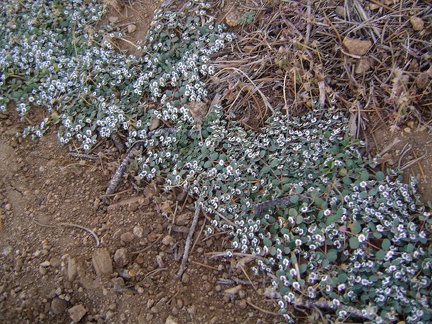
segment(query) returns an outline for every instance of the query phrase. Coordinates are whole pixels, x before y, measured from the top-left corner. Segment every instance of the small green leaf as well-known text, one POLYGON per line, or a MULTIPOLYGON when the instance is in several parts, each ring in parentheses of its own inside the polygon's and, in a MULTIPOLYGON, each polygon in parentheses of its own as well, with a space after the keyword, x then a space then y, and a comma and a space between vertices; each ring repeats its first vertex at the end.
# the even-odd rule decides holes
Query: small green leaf
POLYGON ((296 209, 292 208, 290 208, 288 212, 289 216, 293 216, 294 217, 298 215, 298 213, 296 209))
POLYGON ((337 260, 337 251, 335 249, 331 249, 327 252, 326 257, 326 258, 329 262, 333 262, 337 260))
POLYGON ((295 190, 297 194, 301 194, 304 190, 305 189, 301 186, 297 186, 295 190))
POLYGON ((369 178, 369 173, 367 171, 363 171, 360 175, 360 180, 363 181, 367 181, 369 178))
POLYGON ((389 239, 384 239, 382 243, 382 248, 384 251, 388 251, 390 249, 391 243, 389 239))
POLYGON ((271 160, 270 167, 274 168, 278 166, 280 161, 278 159, 274 159, 272 162, 271 160))
POLYGON ((263 241, 264 245, 268 247, 272 245, 272 241, 268 238, 264 238, 263 241))
POLYGON ((414 251, 414 245, 410 243, 409 243, 406 248, 406 252, 410 253, 414 251))
POLYGON ((295 195, 292 195, 290 198, 290 202, 294 204, 297 204, 299 200, 299 196, 295 195))
POLYGON ((380 181, 384 180, 385 176, 385 175, 382 171, 378 171, 375 176, 376 176, 376 180, 379 181, 380 181))
POLYGON ((264 166, 261 171, 262 174, 266 174, 270 172, 271 168, 267 166, 264 166))
POLYGON ((359 222, 354 222, 352 229, 352 233, 355 234, 357 234, 361 232, 362 228, 359 222))
POLYGON ((307 264, 301 264, 299 267, 300 273, 302 273, 306 272, 307 268, 307 264))
POLYGON ((359 247, 360 243, 357 237, 356 236, 352 236, 351 238, 350 236, 349 242, 350 248, 355 249, 357 249, 359 247))
POLYGON ((344 283, 346 282, 348 278, 347 274, 343 273, 342 273, 338 275, 338 282, 344 283))

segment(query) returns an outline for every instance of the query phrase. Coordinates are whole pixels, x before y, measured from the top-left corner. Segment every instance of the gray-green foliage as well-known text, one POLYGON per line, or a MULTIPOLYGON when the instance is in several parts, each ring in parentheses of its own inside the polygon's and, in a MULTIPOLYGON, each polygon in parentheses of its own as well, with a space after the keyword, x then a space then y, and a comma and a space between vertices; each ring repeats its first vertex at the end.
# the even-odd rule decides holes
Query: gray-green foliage
POLYGON ((151 178, 156 174, 163 175, 166 180, 166 188, 181 186, 199 199, 203 209, 213 215, 213 220, 207 231, 212 234, 216 227, 225 230, 233 237, 232 250, 259 256, 255 271, 258 275, 259 270, 275 274, 273 284, 279 293, 279 305, 287 320, 293 320, 286 312, 287 305, 298 302, 301 297, 312 299, 323 297, 331 302, 341 319, 350 314, 340 305, 353 306, 360 310, 363 316, 378 323, 398 320, 399 315, 404 314, 408 323, 429 322, 431 309, 430 299, 432 254, 427 244, 431 221, 417 193, 414 179, 408 184, 402 183, 395 173, 371 172, 374 162, 364 159, 358 151, 362 144, 348 139, 347 121, 340 112, 330 109, 324 112, 318 109, 298 119, 277 113, 269 119, 260 133, 245 130, 232 123, 228 129, 220 107, 213 107, 203 127, 204 144, 196 133, 189 139, 187 129, 180 128, 176 133, 159 135, 147 141, 146 145, 156 149, 146 151, 137 161, 143 166, 141 176, 151 178), (281 202, 274 207, 275 198, 281 202))
MULTIPOLYGON (((228 257, 235 251, 256 255, 257 263, 254 272, 264 271, 273 276, 273 285, 278 292, 281 311, 288 321, 293 319, 287 312, 287 306, 304 298, 315 300, 322 297, 333 305, 339 318, 349 315, 343 306, 353 306, 375 322, 392 321, 403 318, 409 323, 430 321, 431 303, 431 250, 428 246, 431 220, 416 192, 414 180, 405 185, 391 172, 373 172, 374 161, 363 158, 359 153, 362 143, 347 138, 347 122, 342 113, 334 109, 317 109, 298 118, 278 113, 268 119, 261 132, 246 131, 236 123, 225 121, 221 107, 212 107, 202 127, 203 142, 195 128, 187 106, 189 102, 203 100, 208 94, 202 77, 215 73, 210 61, 210 55, 220 50, 233 38, 206 13, 207 4, 192 0, 179 12, 158 12, 145 40, 137 48, 144 53, 139 57, 128 56, 115 50, 112 41, 123 35, 110 32, 110 27, 96 31, 94 24, 103 15, 103 9, 93 1, 39 1, 29 2, 0 1, 4 9, 0 14, 0 109, 5 110, 9 101, 14 101, 23 116, 35 105, 44 108, 61 122, 59 137, 64 144, 75 138, 86 151, 101 137, 107 137, 120 130, 127 132, 129 145, 138 140, 144 140, 144 148, 136 159, 139 176, 149 180, 158 177, 164 179, 166 191, 180 186, 199 199, 202 208, 213 216, 213 220, 207 231, 211 234, 217 227, 232 235, 232 250, 226 252, 228 257), (149 137, 150 122, 156 117, 175 127, 175 132, 159 131, 149 137), (148 98, 160 104, 160 109, 146 110, 148 98)), ((31 126, 23 133, 41 136, 52 120, 47 116, 40 125, 31 126)))
MULTIPOLYGON (((190 124, 192 119, 185 105, 187 101, 201 101, 208 94, 200 77, 213 74, 215 69, 209 63, 209 56, 223 48, 233 36, 223 32, 223 25, 215 22, 213 17, 207 14, 208 4, 192 0, 179 12, 155 12, 155 19, 145 39, 138 47, 146 54, 139 57, 119 53, 112 43, 123 36, 119 33, 109 32, 110 26, 95 31, 94 25, 104 13, 103 7, 95 1, 74 0, 69 2, 40 0, 33 2, 0 2, 5 9, 0 15, 0 62, 2 95, 0 99, 0 109, 5 111, 8 101, 14 101, 19 112, 23 115, 29 111, 32 105, 43 107, 61 121, 59 136, 61 143, 67 143, 72 139, 78 140, 86 152, 101 137, 109 137, 112 133, 120 130, 127 131, 129 143, 146 136, 151 117, 158 117, 174 121, 181 120, 190 124), (164 105, 163 110, 147 111, 145 103, 149 96, 164 105)), ((52 120, 45 118, 41 124, 28 127, 23 135, 31 134, 40 137, 52 120)))

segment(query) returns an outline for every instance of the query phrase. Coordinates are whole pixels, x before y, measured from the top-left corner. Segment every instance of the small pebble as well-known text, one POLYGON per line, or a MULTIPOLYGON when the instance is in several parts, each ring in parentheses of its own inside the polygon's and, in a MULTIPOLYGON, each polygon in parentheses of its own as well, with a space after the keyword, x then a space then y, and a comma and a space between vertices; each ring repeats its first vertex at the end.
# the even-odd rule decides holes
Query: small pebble
POLYGON ((68 310, 70 317, 74 322, 79 322, 84 316, 87 312, 86 308, 82 305, 80 304, 74 306, 68 310))
POLYGON ((189 274, 185 272, 182 276, 182 280, 181 278, 182 283, 187 284, 189 283, 190 279, 190 278, 189 274))
POLYGON ((106 275, 110 275, 113 271, 113 267, 111 258, 109 253, 107 249, 103 248, 99 248, 94 251, 92 257, 92 262, 97 275, 102 276, 106 275))
POLYGON ((195 315, 196 311, 196 307, 197 306, 193 305, 189 307, 188 306, 187 312, 191 315, 195 315))
POLYGON ((133 229, 133 233, 136 237, 141 238, 143 237, 144 229, 140 226, 135 226, 133 229))
POLYGON ((121 241, 124 243, 128 243, 134 240, 134 234, 130 232, 125 232, 127 233, 123 233, 120 237, 121 241))
POLYGON ((52 301, 50 307, 52 312, 56 315, 63 313, 66 310, 67 306, 67 302, 61 298, 55 297, 52 301))
POLYGON ((238 300, 238 305, 241 309, 245 309, 247 306, 247 302, 243 299, 239 301, 238 300))
POLYGON ((167 246, 168 245, 172 245, 173 243, 173 237, 170 235, 166 235, 162 240, 162 244, 167 246))
POLYGON ((119 248, 121 249, 117 249, 114 255, 114 261, 119 267, 123 267, 128 263, 127 256, 127 249, 125 248, 119 248))

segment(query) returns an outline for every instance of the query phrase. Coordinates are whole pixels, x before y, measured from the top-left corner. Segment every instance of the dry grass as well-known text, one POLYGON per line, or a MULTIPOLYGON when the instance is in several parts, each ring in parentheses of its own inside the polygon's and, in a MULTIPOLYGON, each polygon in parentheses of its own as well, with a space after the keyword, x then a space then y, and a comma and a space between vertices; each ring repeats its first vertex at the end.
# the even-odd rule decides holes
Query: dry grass
POLYGON ((345 1, 282 1, 269 13, 268 7, 262 2, 255 10, 256 17, 254 23, 241 29, 240 36, 231 48, 214 61, 219 71, 212 79, 212 90, 222 95, 222 101, 229 117, 239 121, 247 128, 259 129, 268 115, 275 109, 290 114, 298 114, 314 100, 322 106, 335 105, 352 113, 351 133, 359 138, 366 127, 385 122, 390 128, 416 118, 419 123, 431 128, 432 88, 432 9, 428 1, 381 1, 373 0, 367 3, 359 0, 345 1), (360 55, 345 46, 346 37, 356 41, 370 41, 370 48, 366 53, 360 55), (412 17, 419 17, 425 25, 419 30, 413 30, 412 17))

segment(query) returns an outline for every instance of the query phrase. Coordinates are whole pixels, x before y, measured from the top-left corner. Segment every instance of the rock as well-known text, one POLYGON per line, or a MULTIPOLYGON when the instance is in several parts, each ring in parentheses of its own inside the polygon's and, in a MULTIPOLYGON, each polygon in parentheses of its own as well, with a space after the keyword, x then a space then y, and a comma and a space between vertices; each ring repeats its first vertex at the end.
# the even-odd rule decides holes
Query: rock
POLYGON ((415 31, 420 31, 424 29, 424 22, 421 18, 413 16, 410 18, 410 22, 412 26, 415 31))
POLYGON ((55 297, 51 302, 51 311, 56 315, 63 313, 66 310, 67 306, 67 302, 61 298, 55 297))
POLYGON ((50 266, 51 265, 50 261, 47 260, 47 261, 42 262, 40 265, 40 266, 45 268, 50 266))
POLYGON ((77 263, 75 258, 69 257, 68 259, 67 276, 69 281, 72 281, 76 278, 77 274, 77 263))
POLYGON ((173 243, 173 237, 170 235, 166 235, 162 240, 162 244, 167 245, 165 246, 169 245, 172 245, 173 243))
POLYGON ((362 74, 370 70, 371 66, 371 62, 369 58, 360 58, 357 62, 355 69, 355 73, 358 74, 362 74))
POLYGON ((182 276, 182 280, 181 278, 182 283, 187 284, 189 283, 190 279, 190 278, 189 274, 185 272, 182 276))
POLYGON ((176 319, 170 315, 169 315, 165 322, 165 324, 176 324, 178 323, 177 319, 176 319))
POLYGON ((237 286, 224 290, 224 293, 228 295, 234 295, 238 293, 242 288, 242 285, 237 285, 237 286))
POLYGON ((159 268, 164 268, 165 266, 163 259, 163 256, 160 254, 156 256, 156 262, 159 268))
POLYGON ((225 21, 228 26, 233 27, 237 26, 239 25, 239 21, 241 17, 241 13, 239 11, 232 9, 226 16, 225 21))
POLYGON ((110 16, 108 19, 110 23, 114 23, 113 24, 117 22, 119 19, 117 16, 110 16))
POLYGON ((126 289, 124 279, 120 277, 116 277, 118 278, 113 278, 111 281, 113 285, 113 290, 117 293, 124 293, 126 289))
POLYGON ((125 248, 119 248, 121 249, 117 249, 114 255, 114 261, 118 267, 124 267, 128 262, 127 253, 127 249, 125 248))
POLYGON ((82 305, 80 304, 74 306, 68 310, 70 317, 74 322, 79 322, 84 316, 87 312, 86 308, 82 305))
POLYGON ((423 72, 418 75, 415 81, 418 88, 421 89, 425 89, 429 83, 432 75, 432 72, 431 74, 427 72, 423 72))
POLYGON ((245 291, 243 289, 239 291, 239 298, 244 299, 246 295, 245 291))
POLYGON ((191 306, 187 308, 187 312, 191 315, 195 315, 196 313, 196 307, 195 305, 191 305, 191 306))
POLYGON ((100 248, 95 250, 92 256, 92 262, 97 275, 102 276, 106 275, 110 275, 113 271, 113 267, 111 258, 109 253, 107 249, 103 248, 100 248))
POLYGON ((127 26, 128 33, 132 33, 136 31, 137 27, 135 26, 137 25, 131 24, 127 26))
POLYGON ((144 229, 140 226, 135 226, 133 229, 133 233, 137 238, 141 238, 143 237, 144 229))
POLYGON ((348 53, 352 54, 353 55, 362 56, 366 54, 372 46, 372 42, 368 40, 362 40, 345 37, 343 41, 343 46, 347 49, 348 53))
POLYGON ((52 267, 56 268, 60 267, 61 263, 61 259, 57 257, 54 257, 49 260, 49 261, 52 267))
POLYGON ((133 241, 134 239, 134 234, 130 232, 125 232, 127 233, 123 233, 120 237, 121 241, 124 243, 128 243, 133 241))
POLYGON ((241 309, 245 309, 247 306, 247 302, 243 299, 239 301, 238 300, 238 305, 241 309))
POLYGON ((339 17, 344 18, 346 17, 345 8, 342 6, 337 6, 335 10, 335 12, 339 17))

